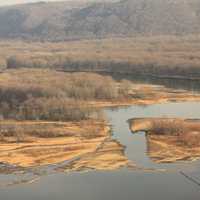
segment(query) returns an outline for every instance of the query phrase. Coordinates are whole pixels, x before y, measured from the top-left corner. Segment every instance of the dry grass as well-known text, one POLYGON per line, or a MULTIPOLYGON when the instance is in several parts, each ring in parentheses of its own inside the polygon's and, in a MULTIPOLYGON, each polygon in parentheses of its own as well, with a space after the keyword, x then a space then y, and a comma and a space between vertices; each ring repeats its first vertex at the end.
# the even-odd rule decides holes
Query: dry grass
POLYGON ((198 120, 188 120, 176 118, 173 119, 169 118, 145 118, 143 119, 137 119, 129 120, 130 125, 130 129, 134 132, 143 131, 149 134, 148 135, 148 136, 159 140, 159 139, 163 139, 164 141, 164 137, 170 143, 191 148, 196 147, 200 147, 200 121, 198 120))
POLYGON ((4 41, 0 42, 0 63, 6 68, 6 60, 10 57, 15 56, 17 61, 17 67, 47 67, 66 70, 87 71, 100 71, 135 72, 150 73, 160 75, 175 75, 198 76, 200 71, 199 66, 200 62, 200 58, 199 54, 200 50, 200 37, 198 36, 177 37, 173 36, 162 36, 158 37, 152 37, 144 38, 146 37, 126 38, 118 38, 99 40, 88 40, 53 43, 46 42, 46 43, 14 41, 4 41))
POLYGON ((88 139, 102 137, 104 133, 103 129, 106 127, 106 123, 104 121, 90 120, 84 120, 86 121, 76 122, 55 122, 33 121, 1 121, 0 124, 0 142, 5 143, 33 142, 36 138, 42 138, 46 139, 50 138, 71 137, 79 137, 83 139, 88 139))
POLYGON ((68 73, 45 69, 19 69, 17 70, 7 70, 0 74, 0 105, 1 119, 33 120, 42 120, 65 121, 76 121, 88 119, 90 118, 91 114, 97 112, 97 109, 89 107, 88 101, 120 100, 122 98, 129 98, 129 87, 126 81, 119 83, 108 76, 103 76, 92 73, 68 73))
POLYGON ((188 128, 183 120, 173 119, 166 120, 162 119, 158 120, 153 120, 151 125, 151 129, 150 132, 157 135, 165 135, 180 136, 187 132, 188 130, 188 128))
POLYGON ((191 122, 192 123, 182 120, 177 119, 173 119, 171 120, 159 120, 153 121, 152 125, 152 129, 150 130, 150 134, 162 135, 169 136, 175 136, 176 138, 176 142, 180 144, 191 148, 200 146, 200 125, 199 123, 191 122))
POLYGON ((179 140, 182 144, 191 148, 196 147, 200 147, 200 132, 191 132, 183 134, 180 138, 179 136, 179 140))
MULTIPOLYGON (((73 159, 91 152, 94 152, 102 143, 107 138, 109 138, 109 127, 105 122, 101 121, 94 121, 88 120, 84 122, 57 122, 35 121, 6 121, 0 122, 1 126, 6 128, 9 126, 12 132, 11 136, 3 136, 3 140, 0 141, 0 161, 14 165, 27 167, 32 166, 44 165, 57 163, 73 159), (24 135, 19 135, 18 129, 21 129, 23 134, 24 135), (90 136, 89 138, 87 130, 90 130, 90 136), (92 130, 99 130, 92 133, 92 131, 92 130)), ((11 132, 8 129, 7 133, 11 132)))

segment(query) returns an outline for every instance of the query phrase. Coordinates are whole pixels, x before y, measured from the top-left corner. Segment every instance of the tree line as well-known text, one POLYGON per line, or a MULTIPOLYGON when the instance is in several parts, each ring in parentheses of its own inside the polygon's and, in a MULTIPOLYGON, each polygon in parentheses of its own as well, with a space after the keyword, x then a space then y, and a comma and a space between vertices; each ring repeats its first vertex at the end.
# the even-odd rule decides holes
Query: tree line
POLYGON ((58 72, 51 70, 18 70, 9 72, 5 75, 1 74, 2 78, 0 85, 0 115, 2 119, 32 120, 74 121, 89 119, 91 116, 98 115, 98 110, 91 106, 90 107, 88 102, 105 100, 114 101, 123 98, 129 98, 129 90, 132 84, 128 81, 122 81, 119 83, 108 76, 104 76, 91 73, 70 73, 58 72))
POLYGON ((16 56, 12 56, 8 57, 6 63, 8 69, 27 68, 40 68, 45 69, 43 68, 59 70, 68 72, 72 71, 83 72, 83 71, 88 72, 103 72, 124 73, 128 73, 144 75, 144 74, 148 75, 163 76, 169 77, 172 76, 180 76, 192 78, 199 77, 200 75, 200 69, 198 63, 191 63, 193 64, 185 63, 177 64, 176 62, 172 63, 159 62, 155 60, 147 61, 144 60, 143 62, 139 61, 128 61, 106 60, 97 60, 93 59, 87 60, 71 59, 65 56, 61 56, 55 55, 57 56, 46 56, 32 57, 16 56))

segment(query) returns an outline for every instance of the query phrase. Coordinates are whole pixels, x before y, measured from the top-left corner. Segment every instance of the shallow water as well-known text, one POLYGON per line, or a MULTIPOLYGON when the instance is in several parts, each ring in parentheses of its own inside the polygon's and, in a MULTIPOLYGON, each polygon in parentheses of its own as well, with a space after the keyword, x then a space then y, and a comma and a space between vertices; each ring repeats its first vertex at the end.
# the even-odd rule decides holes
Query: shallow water
MULTIPOLYGON (((153 169, 149 171, 129 169, 125 168, 112 171, 97 171, 65 173, 60 172, 54 173, 48 173, 32 184, 17 184, 10 187, 4 187, 0 188, 0 199, 5 200, 36 200, 56 200, 54 199, 64 200, 68 199, 73 200, 100 200, 104 199, 109 200, 113 199, 118 200, 127 200, 132 199, 143 200, 147 199, 152 200, 170 200, 186 200, 190 199, 195 200, 199 200, 200 194, 200 186, 189 180, 179 173, 182 171, 196 180, 200 182, 200 161, 192 162, 184 162, 172 164, 157 164, 150 160, 146 153, 146 139, 144 133, 134 134, 131 133, 127 120, 136 117, 161 117, 165 116, 172 117, 200 118, 200 103, 187 103, 172 103, 147 106, 146 107, 136 106, 126 107, 112 110, 108 108, 105 112, 112 126, 113 138, 119 141, 121 144, 126 146, 125 153, 128 158, 140 167, 146 169, 153 169), (164 169, 167 171, 162 171, 164 169)), ((0 182, 8 181, 8 180, 21 175, 0 175, 0 182)))

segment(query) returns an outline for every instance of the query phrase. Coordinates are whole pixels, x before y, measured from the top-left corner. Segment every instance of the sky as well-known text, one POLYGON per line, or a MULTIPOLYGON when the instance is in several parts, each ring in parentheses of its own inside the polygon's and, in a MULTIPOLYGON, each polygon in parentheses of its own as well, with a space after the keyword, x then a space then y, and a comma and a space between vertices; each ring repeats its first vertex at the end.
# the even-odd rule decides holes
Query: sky
MULTIPOLYGON (((0 6, 9 5, 18 4, 25 3, 29 3, 41 1, 41 0, 0 0, 0 6)), ((71 1, 69 0, 45 0, 46 1, 71 1)), ((44 0, 42 0, 43 2, 44 0)), ((76 0, 72 0, 74 1, 76 0)))

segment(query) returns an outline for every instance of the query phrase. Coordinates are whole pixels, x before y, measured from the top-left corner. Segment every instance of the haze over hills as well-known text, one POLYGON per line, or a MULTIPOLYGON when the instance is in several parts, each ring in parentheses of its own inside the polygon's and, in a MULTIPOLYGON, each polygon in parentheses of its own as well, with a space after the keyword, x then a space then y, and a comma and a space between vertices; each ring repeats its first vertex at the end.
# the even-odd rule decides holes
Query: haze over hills
POLYGON ((172 35, 198 34, 200 31, 200 1, 196 0, 127 0, 117 1, 107 0, 109 1, 90 3, 82 1, 78 2, 61 2, 47 3, 43 2, 13 6, 1 7, 0 10, 0 38, 23 38, 30 39, 55 40, 91 38, 100 38, 105 37, 118 36, 151 35, 172 35))

